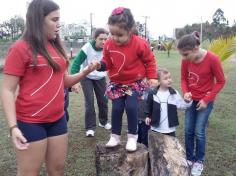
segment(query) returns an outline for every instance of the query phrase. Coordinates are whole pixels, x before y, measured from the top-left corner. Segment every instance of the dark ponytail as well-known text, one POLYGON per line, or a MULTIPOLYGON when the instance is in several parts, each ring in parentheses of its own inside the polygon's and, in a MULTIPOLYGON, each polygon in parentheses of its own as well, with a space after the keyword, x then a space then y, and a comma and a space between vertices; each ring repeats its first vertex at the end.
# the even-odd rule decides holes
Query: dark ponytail
POLYGON ((193 50, 194 48, 199 46, 200 44, 200 35, 198 31, 194 31, 192 34, 188 34, 181 37, 178 42, 177 48, 180 50, 193 50))
POLYGON ((132 30, 135 24, 135 21, 131 12, 130 9, 121 7, 117 7, 119 8, 114 9, 108 20, 108 24, 111 25, 116 25, 123 29, 127 30, 128 31, 132 30))

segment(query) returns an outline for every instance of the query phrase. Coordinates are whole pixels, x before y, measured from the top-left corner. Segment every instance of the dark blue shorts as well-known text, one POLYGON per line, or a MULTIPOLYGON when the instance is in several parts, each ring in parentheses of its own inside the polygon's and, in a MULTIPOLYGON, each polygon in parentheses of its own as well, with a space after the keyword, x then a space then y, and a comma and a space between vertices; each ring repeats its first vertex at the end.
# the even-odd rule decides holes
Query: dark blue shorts
POLYGON ((54 122, 48 123, 30 123, 19 121, 17 121, 18 126, 21 131, 26 139, 27 139, 27 142, 32 142, 37 141, 50 137, 55 136, 62 135, 67 133, 67 124, 66 117, 64 116, 58 120, 54 122))

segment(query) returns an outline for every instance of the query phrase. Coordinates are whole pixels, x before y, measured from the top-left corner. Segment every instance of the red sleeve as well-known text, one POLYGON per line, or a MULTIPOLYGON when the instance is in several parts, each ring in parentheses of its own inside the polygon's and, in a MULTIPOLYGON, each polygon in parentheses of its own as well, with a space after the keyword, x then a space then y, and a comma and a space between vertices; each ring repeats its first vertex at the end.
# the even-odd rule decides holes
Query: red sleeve
POLYGON ((156 72, 157 68, 156 59, 153 53, 150 48, 149 44, 145 41, 143 39, 142 45, 139 50, 141 50, 138 52, 142 53, 140 55, 142 59, 144 64, 145 64, 146 72, 146 77, 149 79, 156 79, 157 77, 157 70, 156 72))
POLYGON ((112 64, 110 56, 109 49, 108 50, 110 42, 111 41, 107 41, 104 46, 103 53, 103 55, 102 62, 105 63, 106 67, 106 70, 109 70, 112 66, 112 64))
POLYGON ((6 59, 4 67, 4 73, 7 74, 18 76, 23 76, 26 68, 26 58, 25 56, 24 58, 23 51, 21 51, 21 47, 18 45, 16 45, 12 44, 14 45, 10 48, 6 57, 6 59))
POLYGON ((187 81, 188 77, 188 64, 186 60, 182 59, 181 68, 181 86, 183 94, 184 94, 188 92, 189 92, 188 87, 187 81))
POLYGON ((211 69, 215 78, 215 83, 213 87, 212 91, 203 98, 203 101, 207 103, 207 104, 215 99, 216 96, 224 86, 226 81, 225 80, 224 72, 223 71, 220 60, 218 57, 215 57, 211 59, 211 69))

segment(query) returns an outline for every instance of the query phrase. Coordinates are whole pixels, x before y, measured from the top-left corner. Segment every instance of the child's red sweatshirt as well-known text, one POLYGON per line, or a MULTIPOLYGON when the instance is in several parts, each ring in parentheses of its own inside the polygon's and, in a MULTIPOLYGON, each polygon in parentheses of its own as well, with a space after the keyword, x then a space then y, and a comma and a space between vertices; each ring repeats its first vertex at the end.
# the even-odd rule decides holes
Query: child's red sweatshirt
POLYGON ((151 50, 149 45, 146 40, 145 40, 140 37, 133 35, 128 43, 124 45, 117 45, 112 39, 108 39, 104 47, 103 53, 103 57, 102 61, 105 65, 107 72, 108 70, 108 75, 111 81, 122 84, 126 84, 128 85, 135 82, 135 81, 140 80, 146 77, 149 79, 154 79, 157 77, 156 70, 156 60, 151 50))
POLYGON ((190 92, 192 93, 192 96, 193 100, 198 100, 196 101, 202 100, 206 103, 208 103, 214 100, 216 96, 223 87, 224 87, 225 83, 225 79, 224 74, 219 57, 212 53, 213 52, 208 51, 205 57, 202 62, 198 63, 195 63, 185 59, 182 60, 181 73, 181 85, 183 93, 190 92))

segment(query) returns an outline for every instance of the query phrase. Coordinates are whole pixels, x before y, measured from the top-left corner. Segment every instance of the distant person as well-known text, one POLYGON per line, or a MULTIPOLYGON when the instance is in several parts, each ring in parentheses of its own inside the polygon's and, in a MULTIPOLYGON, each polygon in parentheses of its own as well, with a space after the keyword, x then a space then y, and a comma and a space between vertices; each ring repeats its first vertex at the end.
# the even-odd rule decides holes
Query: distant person
POLYGON ((99 71, 103 71, 107 70, 110 81, 109 85, 107 87, 106 94, 112 101, 112 132, 110 139, 106 145, 108 147, 114 147, 120 144, 120 139, 122 123, 122 117, 125 108, 128 121, 128 140, 126 146, 126 151, 134 151, 137 149, 138 129, 137 130, 138 122, 138 116, 137 112, 138 104, 138 97, 141 96, 146 89, 146 84, 142 79, 147 78, 150 85, 156 82, 156 61, 154 56, 150 49, 149 45, 146 40, 139 37, 133 34, 133 29, 135 22, 130 10, 126 8, 121 7, 113 10, 108 20, 108 22, 111 38, 106 43, 104 47, 103 57, 99 71))
POLYGON ((151 130, 167 135, 171 136, 176 137, 176 128, 179 124, 177 109, 184 110, 191 106, 191 101, 188 102, 190 103, 185 102, 183 98, 179 95, 178 91, 173 88, 172 87, 172 80, 170 72, 167 69, 163 68, 159 68, 157 73, 158 75, 159 86, 153 90, 149 92, 147 99, 147 103, 145 111, 146 115, 146 119, 145 121, 147 125, 151 125, 151 130))
POLYGON ((70 76, 67 72, 68 63, 67 56, 60 41, 59 35, 60 23, 60 15, 59 6, 51 0, 32 0, 28 7, 26 18, 26 27, 22 38, 15 42, 11 47, 7 55, 4 70, 1 93, 2 104, 8 124, 11 138, 16 152, 17 168, 17 176, 34 176, 39 175, 41 167, 45 160, 47 175, 54 176, 64 175, 64 170, 67 153, 68 140, 67 125, 64 109, 64 88, 77 83, 83 78, 97 67, 97 62, 93 62, 80 73, 70 76), (18 86, 19 92, 15 100, 15 93, 18 86))
POLYGON ((224 86, 225 84, 225 79, 224 74, 219 57, 209 51, 200 48, 200 41, 198 32, 194 32, 193 34, 184 35, 179 41, 177 47, 179 51, 183 58, 181 68, 181 85, 185 100, 193 99, 193 102, 190 108, 188 108, 185 114, 185 137, 186 155, 188 162, 192 167, 191 171, 192 175, 200 176, 203 170, 203 164, 205 155, 206 137, 206 128, 210 114, 213 108, 214 101, 217 95, 224 86))
MULTIPOLYGON (((106 84, 106 72, 99 72, 95 70, 86 76, 81 82, 83 92, 85 101, 85 121, 86 137, 92 137, 95 135, 96 121, 96 116, 94 104, 94 93, 95 93, 97 101, 98 108, 99 126, 109 130, 111 129, 111 125, 108 122, 108 100, 105 96, 106 84)), ((77 73, 81 71, 86 67, 95 59, 99 62, 102 58, 102 54, 103 48, 108 36, 108 32, 105 29, 97 28, 94 33, 93 39, 82 47, 77 56, 76 56, 71 68, 71 74, 77 73)), ((72 90, 77 90, 78 85, 72 86, 72 90)))

